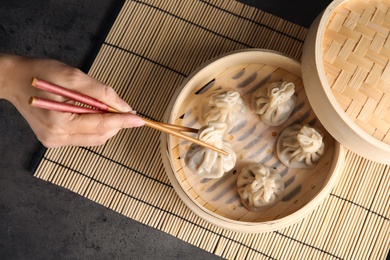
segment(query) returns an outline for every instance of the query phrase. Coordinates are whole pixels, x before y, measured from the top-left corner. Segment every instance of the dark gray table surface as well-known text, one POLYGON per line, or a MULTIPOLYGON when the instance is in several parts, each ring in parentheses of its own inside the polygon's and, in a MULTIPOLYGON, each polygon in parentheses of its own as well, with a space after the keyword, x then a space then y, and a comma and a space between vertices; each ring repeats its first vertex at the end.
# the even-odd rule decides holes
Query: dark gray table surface
MULTIPOLYGON (((215 256, 167 234, 134 221, 58 186, 34 178, 27 169, 33 155, 40 145, 38 141, 26 122, 9 102, 0 99, 0 259, 177 259, 220 259, 215 256)), ((88 61, 93 60, 94 47, 103 39, 109 25, 118 9, 121 1, 111 0, 38 0, 32 1, 0 0, 0 52, 24 55, 50 57, 82 69, 88 67, 88 61)), ((291 21, 308 27, 317 15, 329 4, 330 0, 248 0, 243 2, 253 5, 291 21)))

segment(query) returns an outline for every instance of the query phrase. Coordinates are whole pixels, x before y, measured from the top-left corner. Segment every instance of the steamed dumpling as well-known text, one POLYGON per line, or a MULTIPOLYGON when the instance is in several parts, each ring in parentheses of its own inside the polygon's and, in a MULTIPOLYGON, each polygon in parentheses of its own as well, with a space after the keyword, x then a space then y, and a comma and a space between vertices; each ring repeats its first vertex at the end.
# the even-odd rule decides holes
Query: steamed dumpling
POLYGON ((270 84, 255 91, 252 97, 252 108, 255 113, 260 115, 263 122, 268 125, 273 126, 278 126, 285 122, 289 117, 294 110, 297 98, 294 94, 295 92, 295 85, 291 82, 283 82, 279 81, 270 84))
POLYGON ((253 211, 258 211, 267 208, 277 202, 282 196, 284 188, 284 184, 280 175, 275 169, 258 163, 254 163, 244 168, 238 177, 237 184, 238 192, 241 198, 242 203, 248 210, 253 211))
POLYGON ((206 178, 219 178, 223 176, 225 172, 227 172, 234 168, 236 161, 236 154, 232 148, 231 144, 223 139, 227 127, 226 123, 218 122, 210 122, 208 126, 203 127, 199 130, 198 137, 201 140, 216 147, 226 151, 230 155, 224 155, 212 150, 193 143, 186 154, 185 159, 185 164, 195 175, 199 175, 206 178))
POLYGON ((325 149, 325 145, 322 134, 317 130, 311 127, 296 124, 285 129, 281 134, 277 142, 277 155, 282 163, 286 166, 292 168, 309 168, 314 167, 324 153, 325 149))
POLYGON ((211 93, 206 102, 202 107, 200 118, 201 122, 205 125, 212 121, 223 122, 227 124, 227 133, 241 120, 245 118, 245 105, 239 93, 231 90, 218 90, 211 93))

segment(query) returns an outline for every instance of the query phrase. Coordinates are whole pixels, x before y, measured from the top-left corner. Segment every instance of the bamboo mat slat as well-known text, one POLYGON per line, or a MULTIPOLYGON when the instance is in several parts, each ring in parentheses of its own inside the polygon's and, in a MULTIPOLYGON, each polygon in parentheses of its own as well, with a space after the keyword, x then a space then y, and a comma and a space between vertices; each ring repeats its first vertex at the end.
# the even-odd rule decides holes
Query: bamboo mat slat
MULTIPOLYGON (((299 222, 282 230, 259 234, 247 234, 224 230, 200 218, 187 208, 174 191, 165 172, 160 155, 159 132, 146 128, 123 130, 101 147, 67 147, 47 150, 36 170, 34 176, 70 190, 130 218, 163 231, 198 247, 227 259, 385 259, 390 247, 390 167, 372 162, 347 151, 343 174, 337 186, 320 206, 299 222)), ((89 72, 90 75, 114 87, 121 97, 127 101, 139 113, 157 120, 161 120, 172 95, 187 76, 202 63, 220 54, 243 48, 264 48, 282 52, 296 59, 300 58, 307 29, 286 21, 257 9, 232 1, 213 0, 207 1, 168 1, 146 0, 142 1, 126 1, 101 48, 89 72)))

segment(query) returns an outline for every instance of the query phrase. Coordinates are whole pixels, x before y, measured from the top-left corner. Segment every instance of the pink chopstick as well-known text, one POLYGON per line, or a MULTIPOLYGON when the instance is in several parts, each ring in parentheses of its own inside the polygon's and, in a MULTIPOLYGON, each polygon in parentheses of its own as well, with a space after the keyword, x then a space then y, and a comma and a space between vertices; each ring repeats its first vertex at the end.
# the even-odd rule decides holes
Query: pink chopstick
POLYGON ((30 97, 29 102, 32 106, 50 110, 54 110, 62 112, 77 113, 77 114, 92 113, 102 113, 107 112, 102 110, 85 107, 79 106, 74 105, 50 100, 36 97, 30 97))
MULTIPOLYGON (((62 87, 57 85, 40 79, 34 78, 33 78, 32 82, 32 86, 33 86, 39 89, 71 99, 85 104, 96 108, 103 111, 110 112, 118 112, 117 110, 105 104, 100 101, 93 98, 84 94, 71 90, 62 87)), ((64 106, 67 107, 63 109, 70 109, 69 106, 64 106)), ((67 110, 63 112, 71 112, 73 111, 67 110)), ((76 113, 78 112, 73 112, 76 113)))

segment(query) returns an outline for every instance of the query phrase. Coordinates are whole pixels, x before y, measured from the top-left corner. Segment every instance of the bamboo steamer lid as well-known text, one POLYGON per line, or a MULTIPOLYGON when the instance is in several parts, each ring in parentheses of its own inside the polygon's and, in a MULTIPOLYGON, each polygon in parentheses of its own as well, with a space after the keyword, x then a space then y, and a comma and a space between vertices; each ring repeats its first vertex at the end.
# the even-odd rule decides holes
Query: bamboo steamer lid
POLYGON ((390 40, 389 36, 390 28, 390 0, 338 0, 331 3, 310 27, 303 49, 302 62, 302 75, 307 95, 312 107, 319 119, 330 134, 347 148, 364 157, 380 163, 390 164, 390 40))

